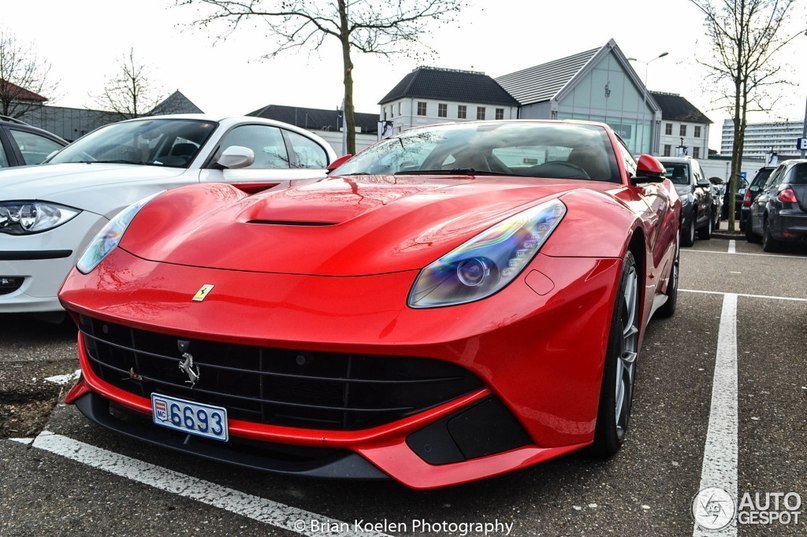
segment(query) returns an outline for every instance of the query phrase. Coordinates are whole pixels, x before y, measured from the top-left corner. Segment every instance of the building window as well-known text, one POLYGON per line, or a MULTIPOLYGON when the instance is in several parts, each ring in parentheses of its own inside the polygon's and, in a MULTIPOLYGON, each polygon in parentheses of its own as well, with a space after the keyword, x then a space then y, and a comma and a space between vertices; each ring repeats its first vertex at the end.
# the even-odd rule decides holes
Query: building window
POLYGON ((699 138, 701 137, 701 127, 699 126, 695 126, 694 129, 694 137, 699 138))
POLYGON ((679 131, 679 135, 682 136, 686 136, 687 126, 685 125, 680 125, 679 131))
POLYGON ((457 117, 460 119, 466 119, 467 117, 467 106, 463 105, 458 105, 458 110, 457 117))
POLYGON ((438 117, 443 117, 443 118, 447 117, 447 104, 440 103, 439 105, 438 103, 438 117))
POLYGON ((417 115, 420 116, 426 116, 427 107, 427 103, 425 102, 418 102, 417 105, 417 115))
POLYGON ((672 135, 673 126, 672 123, 666 123, 665 128, 665 134, 668 135, 672 135))
POLYGON ((700 148, 698 147, 694 147, 693 150, 693 158, 697 159, 700 158, 700 151, 699 153, 700 148))
POLYGON ((397 106, 397 112, 400 117, 401 114, 401 103, 399 102, 397 106))
POLYGON ((485 118, 485 107, 477 107, 477 120, 484 120, 485 118))
POLYGON ((495 111, 495 119, 498 120, 503 120, 504 118, 504 109, 502 108, 496 108, 495 111))
POLYGON ((671 145, 665 143, 664 148, 663 156, 671 156, 671 145))

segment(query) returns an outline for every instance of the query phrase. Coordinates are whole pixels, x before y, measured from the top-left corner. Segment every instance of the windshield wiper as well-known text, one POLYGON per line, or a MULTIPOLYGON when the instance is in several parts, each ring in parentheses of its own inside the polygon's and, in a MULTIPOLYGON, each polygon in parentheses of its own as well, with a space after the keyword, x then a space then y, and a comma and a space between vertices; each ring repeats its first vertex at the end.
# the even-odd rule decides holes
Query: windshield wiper
POLYGON ((109 160, 96 160, 91 162, 96 163, 112 163, 125 164, 142 165, 146 165, 150 164, 145 162, 139 161, 134 161, 123 159, 111 159, 109 160))
POLYGON ((394 175, 456 175, 479 176, 511 176, 524 177, 517 174, 477 170, 473 168, 456 168, 454 169, 419 170, 400 171, 395 173, 394 175))

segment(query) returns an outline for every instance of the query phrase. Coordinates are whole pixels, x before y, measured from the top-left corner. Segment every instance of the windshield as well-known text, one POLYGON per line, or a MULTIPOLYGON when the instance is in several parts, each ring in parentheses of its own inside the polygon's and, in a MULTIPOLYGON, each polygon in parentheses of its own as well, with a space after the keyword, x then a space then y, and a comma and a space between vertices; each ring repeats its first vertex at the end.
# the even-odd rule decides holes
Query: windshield
POLYGON ((51 163, 99 163, 103 162, 187 168, 196 156, 202 146, 219 124, 214 122, 184 119, 146 119, 112 124, 101 128, 81 138, 58 153, 46 162, 51 163))
POLYGON ((665 177, 671 180, 672 183, 680 185, 691 185, 690 181, 689 164, 685 163, 676 163, 666 162, 662 160, 661 163, 665 166, 666 170, 665 177))
POLYGON ((750 186, 755 186, 762 187, 765 183, 775 168, 761 168, 757 173, 752 182, 750 186))
POLYGON ((411 130, 378 143, 364 151, 334 171, 331 175, 390 174, 408 175, 435 174, 493 175, 581 179, 619 182, 620 178, 613 149, 606 130, 599 126, 546 121, 542 122, 494 122, 436 126, 411 130))

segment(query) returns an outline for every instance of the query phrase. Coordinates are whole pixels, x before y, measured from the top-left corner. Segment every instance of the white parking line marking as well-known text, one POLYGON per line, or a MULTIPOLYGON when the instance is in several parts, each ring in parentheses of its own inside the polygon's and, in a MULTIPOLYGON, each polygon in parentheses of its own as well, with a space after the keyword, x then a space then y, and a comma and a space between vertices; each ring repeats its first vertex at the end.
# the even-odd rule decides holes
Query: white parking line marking
POLYGON ((728 249, 727 253, 731 254, 735 254, 736 252, 736 241, 734 240, 729 240, 728 249))
POLYGON ((803 260, 807 261, 807 257, 803 256, 786 254, 777 254, 757 253, 735 252, 707 250, 683 249, 682 247, 681 252, 684 253, 703 253, 727 255, 755 256, 758 257, 771 257, 803 260))
MULTIPOLYGON (((729 293, 724 295, 719 331, 712 390, 711 407, 704 453, 700 485, 700 490, 709 487, 720 487, 737 500, 738 429, 737 339, 736 335, 737 307, 738 295, 729 293)), ((736 518, 730 525, 718 534, 722 536, 737 536, 736 518)), ((715 535, 715 532, 703 530, 696 523, 693 530, 693 536, 697 537, 715 535)))
POLYGON ((707 294, 727 296, 729 294, 740 297, 751 298, 775 300, 802 302, 807 302, 807 298, 787 297, 764 295, 718 292, 714 291, 683 289, 679 289, 680 292, 703 294, 707 294))
MULTIPOLYGON (((44 430, 34 440, 32 446, 136 482, 222 509, 270 525, 310 537, 317 536, 346 537, 355 535, 372 536, 385 536, 385 534, 354 531, 353 525, 219 485, 113 452, 44 430)), ((29 443, 31 439, 12 439, 21 443, 29 443)))

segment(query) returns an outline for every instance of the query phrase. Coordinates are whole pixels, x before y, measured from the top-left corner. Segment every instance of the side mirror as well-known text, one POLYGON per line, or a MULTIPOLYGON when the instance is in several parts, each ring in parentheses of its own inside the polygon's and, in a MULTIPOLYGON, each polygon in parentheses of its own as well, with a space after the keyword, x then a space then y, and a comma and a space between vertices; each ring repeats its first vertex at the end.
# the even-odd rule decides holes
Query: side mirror
POLYGON ((657 183, 665 181, 666 168, 654 157, 648 154, 644 154, 639 157, 636 176, 631 178, 631 184, 636 185, 643 183, 657 183))
POLYGON ((228 146, 215 163, 223 169, 238 169, 247 167, 254 163, 255 157, 253 150, 242 146, 228 146))
POLYGON ((354 156, 351 154, 346 154, 336 159, 327 166, 327 172, 329 173, 331 172, 351 159, 354 156))

